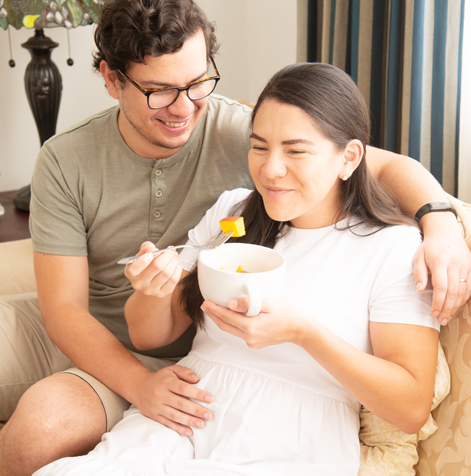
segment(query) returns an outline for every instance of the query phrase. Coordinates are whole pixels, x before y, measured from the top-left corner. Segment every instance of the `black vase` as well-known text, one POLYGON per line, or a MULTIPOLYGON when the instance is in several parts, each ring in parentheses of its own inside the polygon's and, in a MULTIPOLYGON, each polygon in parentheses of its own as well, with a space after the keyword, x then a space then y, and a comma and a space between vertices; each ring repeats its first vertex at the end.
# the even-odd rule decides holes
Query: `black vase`
MULTIPOLYGON (((32 58, 26 69, 25 76, 25 85, 26 93, 38 130, 41 147, 44 142, 55 134, 61 97, 62 83, 60 72, 51 58, 52 49, 57 47, 58 43, 45 36, 43 29, 35 30, 35 35, 21 45, 30 51, 32 58)), ((31 194, 30 184, 18 190, 13 200, 15 207, 20 210, 29 211, 31 194)))

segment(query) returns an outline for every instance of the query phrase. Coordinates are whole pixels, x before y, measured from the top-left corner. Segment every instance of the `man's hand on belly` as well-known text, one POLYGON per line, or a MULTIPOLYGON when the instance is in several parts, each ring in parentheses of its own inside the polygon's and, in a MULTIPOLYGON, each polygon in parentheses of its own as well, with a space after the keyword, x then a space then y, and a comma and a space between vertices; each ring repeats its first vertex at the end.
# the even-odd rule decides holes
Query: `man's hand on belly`
POLYGON ((136 404, 142 414, 183 435, 189 436, 193 433, 191 427, 203 428, 206 420, 211 420, 213 416, 211 411, 192 400, 210 403, 214 402, 214 396, 194 386, 200 380, 190 369, 178 365, 174 365, 163 369, 153 374, 152 378, 146 379, 145 386, 139 393, 139 400, 136 404))

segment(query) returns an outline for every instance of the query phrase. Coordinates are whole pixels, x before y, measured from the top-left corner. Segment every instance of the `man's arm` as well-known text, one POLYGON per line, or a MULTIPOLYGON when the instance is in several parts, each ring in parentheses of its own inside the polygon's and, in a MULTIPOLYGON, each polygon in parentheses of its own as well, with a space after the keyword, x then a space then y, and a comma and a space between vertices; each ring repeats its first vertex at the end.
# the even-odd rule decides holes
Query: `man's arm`
MULTIPOLYGON (((450 211, 425 214, 420 221, 424 236, 424 240, 414 260, 414 272, 418 291, 424 290, 430 273, 433 290, 432 315, 438 317, 441 325, 446 325, 456 312, 471 296, 471 253, 464 240, 454 215, 450 211), (467 282, 459 281, 466 278, 467 282)), ((404 213, 412 218, 425 203, 439 202, 448 202, 448 197, 438 182, 419 162, 404 156, 372 147, 367 147, 366 159, 370 172, 379 179, 395 198, 404 213)))
POLYGON ((99 322, 88 312, 88 265, 86 257, 63 256, 34 252, 34 261, 39 303, 46 330, 50 338, 67 357, 73 361, 75 365, 94 376, 114 391, 139 408, 143 414, 183 434, 191 434, 191 427, 204 425, 203 413, 208 413, 207 409, 189 400, 189 397, 203 402, 211 395, 193 386, 199 379, 189 370, 179 366, 170 367, 155 373, 145 367, 99 322))
POLYGON ((426 203, 437 202, 448 202, 447 195, 437 180, 417 161, 408 157, 373 147, 367 146, 366 159, 369 171, 381 181, 381 182, 393 195, 404 213, 413 218, 418 209, 426 203))

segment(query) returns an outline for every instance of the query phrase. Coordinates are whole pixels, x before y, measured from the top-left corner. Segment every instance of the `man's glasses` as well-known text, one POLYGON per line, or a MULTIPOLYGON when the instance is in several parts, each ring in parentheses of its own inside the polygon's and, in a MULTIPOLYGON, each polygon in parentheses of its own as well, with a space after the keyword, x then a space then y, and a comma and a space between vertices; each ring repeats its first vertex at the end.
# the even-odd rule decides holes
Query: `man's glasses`
POLYGON ((132 79, 120 70, 117 71, 124 76, 124 78, 134 86, 147 97, 147 104, 150 109, 158 109, 167 107, 173 104, 178 98, 180 93, 185 91, 189 99, 193 101, 205 98, 213 92, 220 78, 220 76, 213 58, 210 58, 217 76, 209 77, 195 81, 184 87, 168 87, 152 89, 143 89, 132 79))

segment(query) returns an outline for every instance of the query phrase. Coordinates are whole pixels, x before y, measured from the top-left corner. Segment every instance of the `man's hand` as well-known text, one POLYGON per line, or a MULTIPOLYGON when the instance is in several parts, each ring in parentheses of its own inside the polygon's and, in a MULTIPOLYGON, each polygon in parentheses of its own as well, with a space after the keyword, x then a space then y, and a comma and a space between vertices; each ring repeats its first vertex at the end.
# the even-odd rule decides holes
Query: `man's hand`
POLYGON ((160 370, 145 380, 145 388, 141 388, 139 392, 139 401, 135 403, 142 414, 185 436, 191 436, 193 432, 190 427, 203 428, 206 421, 211 420, 213 416, 211 411, 190 399, 196 400, 206 403, 213 403, 214 397, 210 394, 194 386, 200 379, 189 369, 178 365, 174 365, 160 370))
POLYGON ((417 251, 414 261, 414 272, 417 290, 422 291, 428 283, 428 275, 431 275, 431 281, 433 288, 433 299, 431 311, 432 315, 438 318, 441 325, 446 325, 452 318, 459 308, 467 302, 471 295, 471 253, 464 240, 453 230, 447 230, 442 227, 434 232, 430 231, 424 235, 424 241, 417 251))

